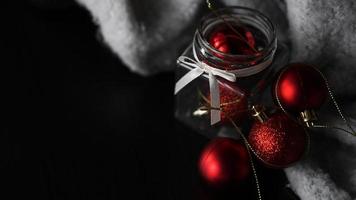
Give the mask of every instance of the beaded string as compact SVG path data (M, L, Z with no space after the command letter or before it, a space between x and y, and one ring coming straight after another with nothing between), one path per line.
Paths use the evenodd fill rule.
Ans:
M207 5L208 7L212 12L212 13L222 20L240 39L245 43L256 53L258 53L258 52L238 31L223 17L217 13L217 12L210 1L211 0L206 0ZM238 22L238 19L235 18L237 22Z
M262 200L262 196L261 192L260 185L257 173L257 171L254 164L252 155L251 154L251 150L253 153L257 158L262 160L258 155L252 148L248 142L246 138L243 134L240 129L236 124L230 117L229 119L238 133L242 138L246 147L250 160L251 167L253 172L254 180L255 178L256 188L257 192L258 200Z
M333 127L325 126L327 127L342 130L354 136L356 136L356 132L353 128L349 122L343 114L343 113L337 102L329 85L328 81L322 72L318 69L314 67L320 74L323 78L325 82L329 95L330 96L337 111L341 118L349 129L351 131L348 131L342 128L337 127Z
M343 121L349 129L349 130L344 129L344 128L333 126L316 124L312 123L312 127L315 128L329 128L338 130L343 131L350 134L354 136L356 136L356 132L350 124L344 115L334 96L332 91L326 78L324 74L317 68L313 66L314 69L319 72L319 73L322 77L323 78L328 91L330 97L338 113ZM279 95L275 95L278 105L283 112L288 115L292 119L296 122L300 124L300 122L294 119L285 109L282 105L278 96ZM276 84L274 90L276 91L273 93L277 94L277 86L281 76L279 75L277 79ZM284 72L282 71L280 74L281 74Z
M220 108L211 107L210 104L211 106L210 100L202 93L200 89L197 89L198 95L199 97L203 99L203 100L206 104L198 108L197 111L199 110L204 111L217 110L221 110L219 111L223 112L223 107L235 104L239 102L240 102L241 99L239 98L235 100L222 103L220 103ZM243 112L251 111L251 109L241 109L236 113ZM206 112L205 114L207 114Z

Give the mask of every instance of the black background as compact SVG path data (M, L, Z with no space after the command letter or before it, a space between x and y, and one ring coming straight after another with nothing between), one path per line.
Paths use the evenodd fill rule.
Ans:
M141 77L130 72L111 51L98 40L97 27L93 24L89 13L70 1L44 0L6 1L1 3L2 23L1 52L1 111L2 119L0 143L0 190L1 199L187 199L255 199L255 185L249 180L245 191L217 193L206 187L200 181L196 166L200 151L209 140L191 131L173 119L174 100L173 92L174 80L174 73L165 73L147 78ZM258 167L264 195L269 199L294 199L284 187L286 181L282 171L262 168Z

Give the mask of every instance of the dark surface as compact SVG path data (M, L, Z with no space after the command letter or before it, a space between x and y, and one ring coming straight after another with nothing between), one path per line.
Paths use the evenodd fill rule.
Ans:
M184 127L173 119L173 100L173 72L146 78L130 73L112 53L97 40L97 28L86 11L74 5L54 9L52 4L48 10L44 4L38 6L20 1L5 1L2 7L3 36L1 40L2 56L1 76L2 100L1 109L2 121L0 141L0 181L4 186L0 187L0 199L199 199L213 199L214 195L200 184L196 163L201 150L208 140ZM288 199L283 188L285 180L282 171L259 168L265 195L271 199ZM237 199L252 198L255 191L254 182L250 180L246 192L235 194L227 193L215 195L221 200L223 195L228 199Z

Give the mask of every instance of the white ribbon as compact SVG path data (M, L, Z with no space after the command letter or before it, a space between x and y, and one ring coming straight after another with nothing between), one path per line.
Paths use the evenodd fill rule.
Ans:
M212 67L205 63L200 61L196 53L195 46L195 40L193 40L192 48L193 52L194 59L190 58L186 56L180 56L176 62L180 65L189 68L194 68L187 73L176 82L175 89L174 93L176 94L187 85L195 79L205 73L209 75L210 102L213 109L210 110L211 116L211 125L215 124L221 120L220 101L220 95L218 82L216 76L220 77L231 82L236 82L236 77L244 77L252 75L262 71L271 64L273 58L272 54L269 59L263 62L253 66L246 68L234 70L224 70Z

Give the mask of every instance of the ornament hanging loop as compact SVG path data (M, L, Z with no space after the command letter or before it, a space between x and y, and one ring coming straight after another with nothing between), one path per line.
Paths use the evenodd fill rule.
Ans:
M261 123L266 122L268 118L264 111L265 111L265 108L263 106L259 105L253 105L251 108L251 113L254 118Z
M306 125L308 127L312 127L314 126L314 122L317 121L317 117L316 114L314 110L304 110L304 111L300 113L301 117L303 121Z

